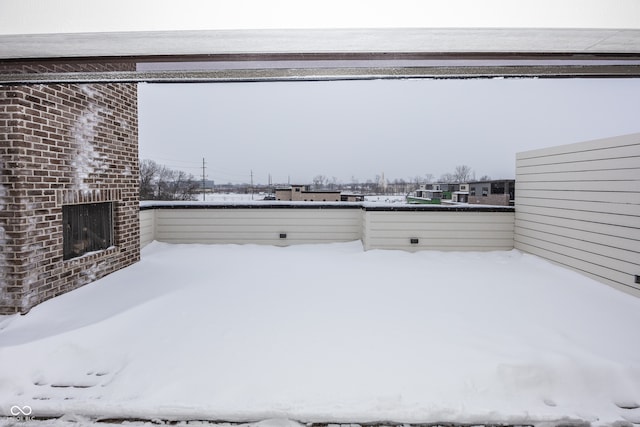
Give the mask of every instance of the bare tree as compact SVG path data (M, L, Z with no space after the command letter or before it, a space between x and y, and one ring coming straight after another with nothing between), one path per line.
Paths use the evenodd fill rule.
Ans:
M338 185L338 181L337 177L333 176L329 181L328 179L328 186L329 190L334 190L336 189Z
M154 199L155 189L155 180L160 166L155 161L146 159L140 162L140 200L149 200Z
M322 189L328 180L324 175L316 175L313 179L312 181L314 186L314 189L318 190Z
M193 178L193 176L182 171L176 171L150 160L144 160L140 161L140 200L195 200L195 192L198 188L198 184Z
M446 174L441 175L440 180L441 183L451 183L455 182L455 178L453 174L449 173L444 173Z
M172 171L172 179L167 187L169 191L165 199L172 200L195 200L195 193L199 187L198 182L194 181L193 176L182 171Z
M471 178L473 172L469 166L465 165L458 165L455 169L453 176L453 182L460 183L468 182Z

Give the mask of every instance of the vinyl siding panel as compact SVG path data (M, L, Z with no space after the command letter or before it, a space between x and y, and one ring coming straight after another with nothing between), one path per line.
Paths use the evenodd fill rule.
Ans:
M551 149L537 150L533 152L528 152L523 156L518 158L518 166L535 166L541 163L547 165L553 165L571 163L582 163L594 161L621 159L640 157L640 148L632 138L627 139L614 142L612 143L616 145L602 146L588 148L579 144L573 144L566 150L561 148L558 150ZM612 141L613 137L606 140Z
M410 251L425 250L460 251L478 251L509 250L513 248L514 212L431 212L427 211L401 212L384 212L366 211L364 217L364 230L363 241L365 249L397 249ZM415 245L409 241L414 237L420 241Z
M140 227L140 247L142 248L153 241L155 238L155 210L142 210L139 215Z
M636 169L638 162L638 156L633 156L628 158L602 159L580 162L562 163L558 164L554 163L547 164L543 163L539 164L531 164L527 166L520 164L518 166L522 175L535 174L543 174L567 172L585 172L610 171L620 169Z
M564 192L588 193L599 193L612 194L618 196L623 203L628 203L629 201L638 200L638 194L639 182L635 180L638 170L631 173L627 170L624 172L628 172L628 177L619 179L614 179L613 174L605 177L610 179L594 180L590 180L566 179L561 181L557 180L531 181L521 181L518 187L522 190L532 190Z
M637 226L637 205L625 204L619 204L603 202L588 202L556 199L527 197L526 194L521 196L516 194L517 201L516 202L517 211L523 211L528 208L529 212L541 209L549 209L562 213L559 215L571 218L582 216L590 217L596 222L600 222L599 216L603 215L605 219L601 220L613 224L625 225L631 227Z
M602 183L606 184L612 181L627 181L634 180L637 176L637 169L633 168L625 168L621 169L608 169L568 171L568 170L545 172L532 172L526 173L522 172L520 176L520 183L537 182L579 182ZM635 163L640 162L640 159L634 159Z
M540 257L578 272L610 286L633 295L640 296L634 288L624 284L628 277L627 273L620 272L590 262L582 258L572 257L563 251L559 252L554 252L552 248L533 245L523 242L517 242L518 249Z
M523 191L523 197L554 200L569 201L604 203L627 205L631 204L636 205L640 205L640 196L639 192L633 193L610 191L591 191L587 190L581 191L567 191L552 189L528 189L524 186L516 185L516 192ZM590 206L584 206L587 208Z
M514 213L512 209L505 211L427 211L417 210L371 211L360 206L344 209L287 208L251 209L236 207L192 209L176 206L169 208L146 209L141 211L141 246L155 240L172 243L266 244L283 246L304 243L325 243L358 240L362 240L366 249L435 250L476 251L509 250L513 248ZM415 245L410 243L410 238L419 238L419 243ZM286 233L286 239L280 239L280 233Z
M156 240L171 243L200 243L241 244L246 243L280 245L311 243L342 242L361 239L361 209L247 209L156 209ZM279 238L280 233L286 233L286 238Z
M533 151L518 154L516 162L516 205L514 243L516 248L537 255L581 272L602 282L636 295L640 296L640 284L635 283L640 271L640 134L628 135Z
M638 250L638 245L637 243L640 239L640 228L624 227L590 221L583 221L575 219L554 216L522 213L518 213L516 223L516 228L521 228L538 230L554 234L564 234L571 237L579 238L612 246L621 247L634 251Z

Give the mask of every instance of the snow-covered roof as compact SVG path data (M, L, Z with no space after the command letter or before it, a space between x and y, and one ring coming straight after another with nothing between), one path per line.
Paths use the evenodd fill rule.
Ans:
M248 245L176 245L154 242L143 249L141 262L37 306L28 315L0 316L0 367L0 392L0 407L7 417L11 407L28 408L34 417L69 417L47 422L47 426L67 425L72 415L74 420L111 419L252 421L275 418L321 423L440 423L538 425L628 425L639 417L640 351L637 328L640 323L640 300L536 257L515 250L489 253L364 251L360 242L282 247ZM317 266L331 266L325 274Z

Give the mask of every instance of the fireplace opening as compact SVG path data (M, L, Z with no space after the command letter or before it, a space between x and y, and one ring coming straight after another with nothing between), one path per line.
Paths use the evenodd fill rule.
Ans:
M106 202L102 203L95 203L68 205L63 206L63 222L64 226L63 247L63 259L66 260L81 256L87 253L106 249L113 245L114 226L113 217L113 202Z

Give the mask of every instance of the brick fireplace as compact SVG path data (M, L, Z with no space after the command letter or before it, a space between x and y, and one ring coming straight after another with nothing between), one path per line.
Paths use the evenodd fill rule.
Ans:
M104 84L61 84L0 86L0 314L25 313L41 302L84 285L139 260L138 149L137 84Z

